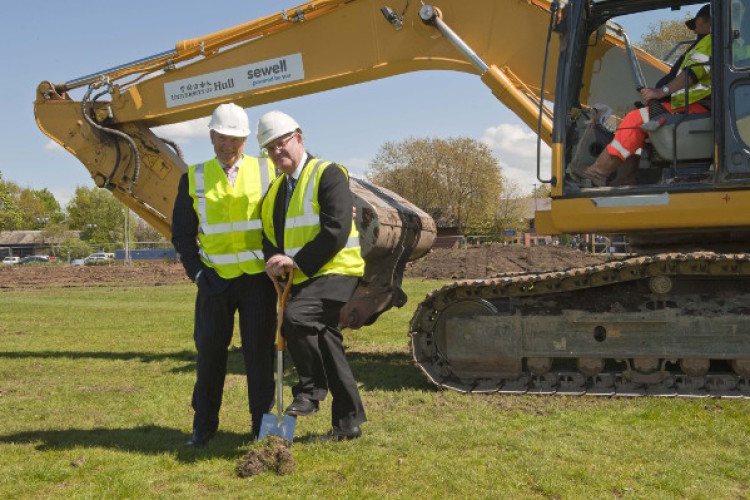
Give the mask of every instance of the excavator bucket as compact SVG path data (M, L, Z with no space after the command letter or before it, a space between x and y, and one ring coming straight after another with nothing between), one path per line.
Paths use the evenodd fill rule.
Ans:
M341 311L341 326L355 329L373 323L379 315L394 306L401 307L406 303L406 295L401 288L404 269L408 261L417 259L427 253L432 246L436 235L436 225L429 215L394 192L357 178L351 178L350 183L356 209L355 223L360 234L360 243L362 255L365 261L365 271L363 279L352 297Z

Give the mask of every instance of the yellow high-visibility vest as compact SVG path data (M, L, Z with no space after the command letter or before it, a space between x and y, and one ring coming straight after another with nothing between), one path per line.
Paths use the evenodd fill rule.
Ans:
M219 161L215 159L188 167L189 191L199 222L199 231L198 235L200 258L204 264L215 269L221 278L230 279L245 274L256 274L264 272L265 266L262 249L261 201L270 183L275 177L275 170L271 161L266 158L256 158L243 155L234 185L230 184Z
M697 102L711 95L711 74L710 70L711 42L711 35L707 34L687 53L680 67L680 70L691 70L697 79L697 81L689 87L689 98L690 104ZM672 109L677 109L685 107L685 87L679 89L672 94L670 102Z
M324 171L331 163L312 158L303 169L289 204L286 215L284 233L284 253L292 258L320 232L320 206L318 200L319 181ZM353 221L346 245L330 260L319 269L314 276L308 277L299 269L294 270L293 284L298 284L312 278L330 274L362 277L364 271L364 262L361 256L359 234ZM273 221L273 212L279 189L287 177L280 175L272 184L263 202L262 211L263 231L270 242L278 248ZM347 170L339 166L344 172L348 176Z

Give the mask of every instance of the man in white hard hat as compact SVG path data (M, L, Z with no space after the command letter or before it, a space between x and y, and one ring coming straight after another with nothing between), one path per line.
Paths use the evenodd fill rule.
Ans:
M300 127L293 118L279 111L272 111L262 116L258 124L258 142L283 174L272 183L262 205L263 245L267 272L274 280L293 271L293 288L283 319L283 326L288 348L299 376L299 381L292 389L294 400L286 410L287 415L304 416L314 414L329 390L332 395L332 429L325 437L337 440L361 437L360 425L367 420L356 382L346 359L339 324L341 307L350 299L364 270L358 235L352 216L353 203L346 170L339 165L312 157L306 152Z
M271 410L274 394L273 366L275 315L275 291L265 271L262 249L260 202L275 174L273 164L266 158L255 158L242 154L250 130L247 113L237 105L230 103L217 106L209 123L210 137L216 157L210 160L190 166L180 180L172 221L172 241L189 278L198 285L195 312L194 338L197 351L197 376L192 399L194 411L193 434L187 445L202 447L216 434L227 366L228 348L232 337L234 317L238 310L253 436L258 437L263 414Z

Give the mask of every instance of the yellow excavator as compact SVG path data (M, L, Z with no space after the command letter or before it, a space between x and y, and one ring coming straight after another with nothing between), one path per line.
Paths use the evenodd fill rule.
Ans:
M632 45L624 29L611 19L630 14L692 6L695 2L655 0L571 0L564 4L542 0L435 0L433 4L403 0L317 0L207 36L181 42L173 50L62 83L43 82L38 86L35 113L40 129L81 160L98 186L107 190L166 235L178 179L187 167L176 147L155 136L150 128L208 115L220 103L232 101L248 107L417 70L452 70L478 75L495 97L527 123L552 150L552 163L545 176L538 164L537 178L551 185L551 209L536 212L536 229L543 234L577 233L626 234L642 256L565 272L504 275L493 279L458 282L432 292L419 304L409 327L414 360L435 385L465 392L628 395L645 394L742 397L750 395L750 335L748 318L750 257L742 253L750 224L750 109L748 67L741 59L743 40L750 38L744 13L749 0L712 3L712 110L699 116L679 115L653 130L640 155L635 184L598 188L569 172L573 162L592 162L611 139L614 127L639 98L638 88L652 85L670 66ZM371 323L382 312L407 300L400 288L405 262L427 253L435 236L435 224L425 213L397 195L359 179L352 182L366 268L365 277L342 321L351 328ZM69 95L74 89L86 92L78 102Z

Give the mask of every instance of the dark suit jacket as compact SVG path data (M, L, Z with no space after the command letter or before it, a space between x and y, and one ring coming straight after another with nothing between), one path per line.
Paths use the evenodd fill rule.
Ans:
M203 270L196 284L211 295L223 292L229 285L230 281L222 278L211 268L204 265L199 256L199 249L197 241L199 222L198 217L193 206L193 200L189 194L189 182L187 174L183 174L179 182L178 191L173 210L172 225L172 236L171 240L179 256L188 277L194 282L198 271Z
M294 260L298 268L309 277L314 276L322 266L330 260L346 245L351 231L353 202L347 176L337 165L331 164L321 175L318 192L318 201L320 205L320 232L297 253ZM294 297L308 296L345 302L349 300L360 279L354 277L339 275L327 275L322 277L308 280L292 288ZM264 235L263 242L264 257L267 261L273 254L283 253L285 217L286 184L285 177L279 190L273 210L274 231L278 246L274 246ZM304 169L314 157L308 156ZM298 185L296 189L303 188Z

